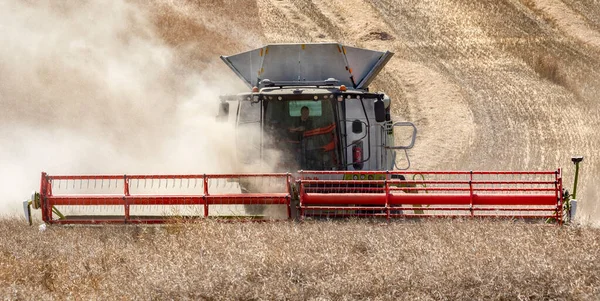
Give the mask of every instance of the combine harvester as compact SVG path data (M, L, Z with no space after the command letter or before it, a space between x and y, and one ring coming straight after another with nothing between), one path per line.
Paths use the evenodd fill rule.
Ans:
M411 171L407 151L413 147L417 132L415 125L409 122L394 122L390 114L393 103L385 93L368 91L369 85L394 54L351 47L335 43L319 44L276 44L221 58L247 85L249 92L221 97L218 121L236 123L239 164L272 162L277 173L250 174L140 175L50 175L42 173L40 191L23 203L27 218L31 222L31 207L41 210L42 221L49 224L142 223L165 223L181 219L239 216L248 219L285 219L363 217L390 219L395 218L450 217L500 217L533 219L561 224L569 221L576 203L564 188L561 170L539 171ZM576 165L575 184L576 188L580 156L572 159ZM279 160L269 157L274 153L280 155Z

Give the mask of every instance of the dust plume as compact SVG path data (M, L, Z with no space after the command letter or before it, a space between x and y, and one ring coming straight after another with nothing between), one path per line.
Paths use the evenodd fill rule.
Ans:
M211 53L249 46L241 44L251 40L233 43L220 40L229 48L220 50L218 42L170 41L163 37L168 30L176 31L180 37L214 33L202 23L204 19L192 19L189 7L160 3L139 3L116 0L109 3L92 1L37 1L33 2L10 0L0 4L0 81L0 181L2 188L0 211L13 212L32 190L38 190L40 171L57 174L114 173L205 173L234 170L233 127L215 121L219 94L236 93L241 86L209 59L200 60L196 53ZM211 15L210 9L197 8L195 14L202 16ZM225 35L238 30L233 26L229 26ZM172 20L187 20L183 26Z

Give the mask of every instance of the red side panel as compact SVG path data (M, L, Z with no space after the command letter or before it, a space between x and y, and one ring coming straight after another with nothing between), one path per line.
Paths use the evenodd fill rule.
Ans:
M552 218L558 223L562 223L562 179L559 171L518 172L506 171L479 171L458 172L444 171L422 172L379 172L311 171L301 172L299 182L300 200L299 211L302 217L311 216L335 217L364 216L393 218L398 217L406 218L419 217L451 217L460 216L483 217L534 218L543 219ZM348 178L369 180L343 180Z
M176 218L205 218L211 216L238 216L252 218L257 217L248 213L243 205L264 206L275 206L281 210L287 219L291 218L290 197L291 174L245 174L185 175L98 175L52 176L43 173L40 187L42 218L46 223L67 224L130 223L167 223Z

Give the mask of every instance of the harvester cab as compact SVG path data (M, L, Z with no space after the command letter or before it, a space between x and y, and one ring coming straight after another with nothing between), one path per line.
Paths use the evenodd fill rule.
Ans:
M369 92L369 85L394 54L388 51L383 52L351 47L335 43L320 44L283 44L269 45L246 52L221 58L249 88L250 92L221 97L220 120L229 120L230 108L234 105L236 127L239 133L237 139L241 163L251 164L256 160L266 161L276 165L275 170L282 172L305 170L383 171L397 169L408 169L410 165L407 150L413 147L417 130L411 122L393 122L391 116L392 103L389 97L381 92ZM394 132L406 132L405 145L395 146ZM396 153L402 149L405 157L404 166L396 166ZM277 159L270 158L276 152Z

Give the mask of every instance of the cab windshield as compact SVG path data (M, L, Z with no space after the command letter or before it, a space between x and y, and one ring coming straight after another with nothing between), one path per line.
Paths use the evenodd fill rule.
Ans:
M338 166L339 162L338 153L338 143L334 109L330 100L280 100L278 101L265 101L264 129L267 137L265 144L269 148L281 151L283 157L279 160L282 169L293 170L299 169L308 170L331 170Z

